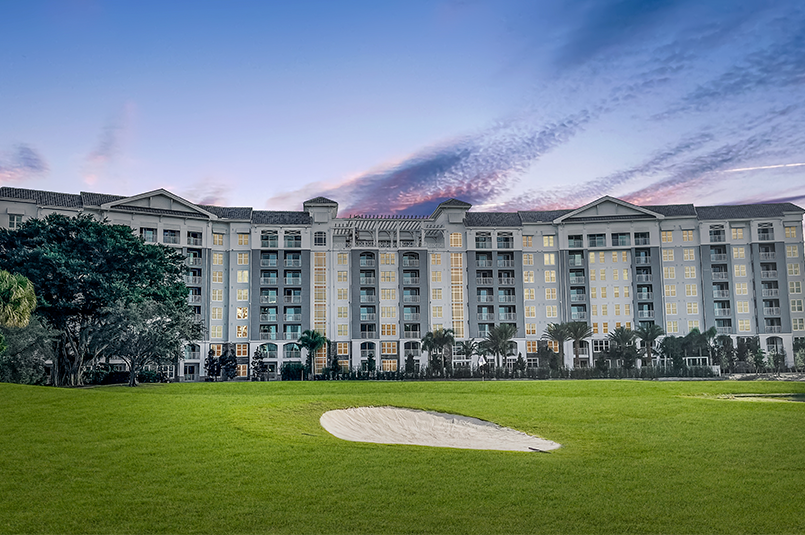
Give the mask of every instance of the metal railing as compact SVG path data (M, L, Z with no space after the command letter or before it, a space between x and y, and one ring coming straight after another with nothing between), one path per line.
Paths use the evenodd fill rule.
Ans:
M360 302L363 303L375 303L376 301L376 295L361 295L360 298Z
M363 339L375 339L379 336L377 336L377 331L361 331L360 336Z
M731 297L730 296L730 291L728 290L713 290L713 297L717 299L722 299Z
M515 283L515 279L510 277L499 277L498 282L499 285L514 285Z
M648 238L639 238L635 237L634 242L635 246L645 246L650 245L650 239Z
M374 285L376 282L376 277L360 277L359 280L359 284L364 285Z
M190 285L197 286L201 285L202 279L200 276L185 276L185 281L186 285Z
M293 259L285 258L284 263L285 267L301 267L302 265L302 260L300 259Z
M516 320L517 316L516 313L509 313L499 312L498 315L498 319L501 321L511 321Z
M419 259L414 259L406 258L404 257L402 261L402 266L405 267L419 267L420 263Z
M261 259L260 264L261 267L277 267L278 263L278 261L275 257L271 259Z
M260 303L263 304L277 303L277 296L261 295L260 298Z
M720 326L722 327L717 326L716 329L718 334L730 334L732 330L732 327L726 327Z
M202 246L202 238L198 238L188 237L187 240L187 245L190 246Z
M260 335L260 340L277 340L278 338L278 333L274 332L261 332Z
M403 295L403 303L419 303L420 301L420 295Z
M297 340L301 335L301 330L300 332L294 331L287 331L283 333L284 335L284 339L287 340Z
M779 297L779 289L775 288L771 288L767 289L762 289L762 297Z
M286 303L302 303L302 296L300 295L285 295L282 300Z
M568 242L568 247L571 248L583 248L583 240L575 240L569 239Z
M764 316L780 316L781 314L781 308L779 307L765 307L763 308L764 314Z
M728 259L726 254L716 254L710 253L710 258L711 262L724 262Z
M302 284L302 278L300 277L285 277L284 282L285 285L293 285L298 286Z
M499 295L498 298L498 302L504 303L511 302L515 302L516 296L514 295Z
M731 309L729 308L716 308L714 312L715 312L715 317L730 317L731 315Z
M498 240L497 243L497 248L500 249L510 249L514 247L513 241L511 240Z
M636 295L637 300L640 301L652 301L653 299L653 292L638 292Z
M759 233L758 236L759 241L773 241L774 237L773 233Z
M638 310L637 313L637 317L641 319L650 319L655 317L655 311L653 310Z
M189 257L187 257L186 262L187 265L194 266L198 266L202 265L202 261L201 257L193 256Z
M363 321L375 321L377 316L376 313L366 313L360 315L360 320Z
M578 294L572 294L570 295L571 299L571 302L582 302L586 300L586 294L580 294L576 293Z
M190 360L195 360L200 359L200 352L189 352L187 358Z
M782 326L780 325L766 325L765 328L765 332L768 333L781 333L782 331Z
M477 320L482 321L494 321L495 319L495 314L493 313L477 313Z
M571 314L571 319L574 321L586 320L587 318L587 313L585 312L576 312Z
M302 319L302 314L293 314L287 313L285 314L284 315L284 321L291 321L295 322L303 320Z
M760 255L760 259L763 260L776 260L776 252L761 252Z
M515 263L513 260L504 260L498 259L497 262L497 267L514 267Z
M404 331L403 334L403 338L406 339L420 339L421 337L421 331L412 331L408 330L410 331Z
M301 350L286 350L284 353L284 358L289 359L297 359L301 358Z
M375 267L376 265L376 260L372 258L360 258L359 261L359 266L362 267Z
M198 295L190 294L192 295L188 295L188 303L201 303L202 299L202 295Z
M488 241L480 241L476 240L475 245L476 249L491 249L492 247L492 243Z
M484 277L477 277L476 280L476 284L481 285L493 285L493 280L492 278Z
M775 270L765 270L761 271L761 278L766 278L764 279L773 278L777 278L778 274L779 273Z
M265 240L261 239L261 248L278 248L278 243L279 243L277 239L271 240Z
M420 318L421 314L419 313L410 313L406 314L403 314L403 320L406 321L420 321Z
M584 284L587 282L586 281L585 277L574 276L570 276L569 279L569 283L572 284Z
M651 257L649 256L636 256L634 259L634 263L637 265L647 265L651 263Z
M278 283L278 278L276 277L261 277L260 280L260 284L263 285L277 285Z
M490 295L477 295L477 301L480 302L494 302L494 296Z
M418 277L403 277L402 281L404 285L418 285L420 282L420 278Z
M728 280L729 278L729 273L724 271L725 272L718 272L714 271L713 273L712 271L712 279L715 280Z
M568 265L570 266L577 267L581 267L585 264L582 258L574 257L569 257L568 261Z
M493 267L493 261L491 260L483 259L479 259L477 260L476 261L476 267Z
M652 274L639 274L635 276L635 281L639 283L644 282L652 282Z
M276 322L277 320L277 314L260 314L260 321L263 322Z
M710 237L710 242L716 243L721 242L725 242L725 235L723 234L712 234L708 237Z

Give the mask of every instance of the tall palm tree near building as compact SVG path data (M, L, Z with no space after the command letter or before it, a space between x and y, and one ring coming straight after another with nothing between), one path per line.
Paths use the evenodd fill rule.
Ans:
M592 336L593 332L592 328L585 322L571 322L564 324L568 338L573 340L574 360L574 365L579 365L580 343L584 340Z
M653 350L657 339L665 334L664 329L653 323L647 323L641 325L634 333L636 337L643 341L645 346L645 352L647 360L651 362L652 360L652 350ZM659 355L658 353L657 361L656 365L659 365Z
M461 352L464 357L471 360L473 356L478 355L479 353L479 344L473 339L468 339L470 340L461 341L456 344L456 346Z
M512 324L503 324L491 327L489 330L486 337L480 344L483 350L488 352L494 355L496 360L496 366L501 365L505 363L505 359L512 344L512 339L516 336L517 330L516 326ZM499 365L496 358L500 355L503 362Z
M311 373L313 372L313 358L316 352L330 342L329 340L322 334L315 330L304 330L297 342L299 346L304 347L307 351L307 366Z
M557 342L558 348L559 359L562 366L564 365L564 343L570 338L567 327L567 323L551 323L544 329L543 338Z
M446 363L446 353L450 351L455 341L453 329L436 329L438 330L428 332L421 341L422 349L428 351L429 355L434 353L441 354L442 360L442 370L446 371L445 365Z

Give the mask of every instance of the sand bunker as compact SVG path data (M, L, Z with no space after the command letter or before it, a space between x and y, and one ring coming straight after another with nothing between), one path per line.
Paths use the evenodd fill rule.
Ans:
M516 451L547 451L559 448L560 444L475 418L449 414L391 407L361 407L329 411L320 416L320 424L335 437L350 441L389 444L400 444L469 449Z

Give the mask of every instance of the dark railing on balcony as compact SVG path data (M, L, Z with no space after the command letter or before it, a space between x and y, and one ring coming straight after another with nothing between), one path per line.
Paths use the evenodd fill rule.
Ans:
M648 238L642 238L635 237L634 242L635 246L645 246L650 245L650 239Z
M499 277L498 282L499 285L514 285L515 283L515 279L510 277Z
M299 314L288 313L284 314L284 320L287 321L292 321L296 322L301 321L302 317L302 314Z
M655 317L655 311L653 310L638 310L637 313L637 317L640 319L650 319Z
M779 307L765 307L763 308L764 314L764 316L780 316L781 314L781 308Z
M493 284L493 280L492 278L484 277L477 277L476 280L476 284L481 285L491 285Z
M261 258L260 265L262 267L276 267L278 264L278 259L274 258L264 259L266 258L262 259Z
M197 286L201 285L202 279L200 276L185 276L185 281L186 285L191 286Z
M780 325L766 325L765 328L765 332L768 333L781 333L782 331L782 326Z
M514 295L499 295L498 298L498 302L504 303L511 302L515 302L516 296Z
M403 284L406 285L418 285L420 282L420 278L418 277L403 277Z
M406 314L403 314L403 320L406 321L420 321L420 313L410 313Z
M260 298L260 303L263 304L276 303L277 301L277 296L275 295L261 295Z
M493 261L488 259L477 259L476 262L476 267L493 267Z
M421 337L421 331L420 331L407 330L403 332L403 338L408 339L420 339Z
M361 338L364 339L373 339L377 338L377 331L361 331Z
M260 314L260 321L263 322L276 322L277 320L277 314Z
M568 258L568 262L569 266L579 267L583 266L583 259L579 257L574 257L572 256Z
M374 285L376 282L376 277L360 277L358 282L362 285Z
M568 242L568 247L571 248L582 248L583 246L583 240L581 239L569 239Z
M513 241L511 240L504 240L498 239L497 243L497 247L500 249L509 249L513 248Z
M497 266L500 267L514 267L515 264L513 260L499 259L497 261Z
M710 242L725 242L725 235L723 234L710 234Z
M376 313L363 313L361 314L360 315L360 320L363 321L375 321L376 319Z
M293 331L288 331L284 332L284 339L287 340L296 340L301 336L301 332Z
M719 271L716 271L712 272L712 279L715 280L728 280L729 278L729 273L724 271L720 272Z
M375 267L376 263L375 259L371 258L360 258L359 261L359 265L362 267Z
M582 302L586 300L586 294L580 293L570 294L571 300L571 302Z
M415 259L407 258L404 257L402 263L403 267L419 267L420 264L419 259Z
M477 313L477 319L480 321L494 321L495 319L495 314L493 313Z
M570 275L569 280L570 284L584 284L587 282L586 281L585 277L581 276L574 276Z
M278 283L278 278L276 277L261 277L260 280L260 284L263 285L277 285Z
M190 246L201 246L202 244L202 238L198 238L188 237L187 240L187 245Z
M261 332L260 335L260 339L263 340L277 340L278 338L278 333L276 332Z
M202 299L201 295L190 294L189 296L188 294L188 303L201 303Z
M776 260L776 253L774 252L761 252L760 255L760 259L763 260Z
M638 301L652 301L653 299L653 292L638 292L636 295Z
M649 256L636 256L634 259L636 265L647 265L651 263L651 257Z
M302 296L300 295L285 295L284 298L284 302L287 303L301 303L302 301Z
M574 321L586 320L587 318L587 313L585 312L575 312L571 313L571 319Z
M301 267L302 263L301 259L297 259L287 258L284 261L285 268L286 267Z
M762 270L761 273L761 278L769 279L770 278L777 278L778 274L779 273L775 270Z
M773 241L774 237L773 233L769 232L765 232L767 233L759 233L758 236L759 241Z
M194 266L198 265L202 265L202 261L201 257L195 256L191 256L186 258L186 263L188 265Z
M277 248L278 246L278 239L261 239L261 248Z
M635 278L636 282L640 283L643 282L652 282L652 275L650 274L637 274Z
M729 298L730 294L729 290L713 290L713 297L717 299L722 299Z

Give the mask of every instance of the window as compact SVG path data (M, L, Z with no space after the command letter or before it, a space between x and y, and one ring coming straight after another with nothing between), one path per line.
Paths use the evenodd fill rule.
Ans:
M749 302L747 301L737 301L736 303L737 313L749 313Z
M526 306L525 309L525 317L528 318L535 318L536 316L536 307L534 306Z
M629 279L629 273L628 269L623 269L622 274L622 280L626 281L627 280Z
M545 299L548 300L556 300L557 298L556 288L546 288L545 291Z
M326 253L320 252L316 252L318 253L314 253L314 266L317 267L326 267Z
M664 286L664 293L666 297L672 297L676 296L676 285L672 284L668 284Z
M734 247L733 250L733 258L738 259L744 259L745 257L745 248L743 247Z
M554 241L555 237L552 235L545 235L547 236L543 236L543 246L546 247L554 247Z
M788 275L791 276L799 276L800 274L800 265L797 263L791 263L787 264Z
M594 252L590 252L589 255L589 263L591 264L596 263L596 255Z
M668 315L676 315L677 313L677 303L666 303L665 306L666 309L665 312Z
M619 281L619 270L617 269L613 269L613 280L617 281L618 279Z
M534 300L536 299L535 294L535 289L533 288L527 288L525 289L524 290L524 299L529 300Z
M628 263L628 255L627 251L622 251L621 254L622 262L626 263L627 261Z
M801 293L801 282L799 281L793 281L789 282L789 293L793 294L797 294Z
M805 330L805 318L793 318L792 321L792 327L794 331L801 331Z
M314 246L326 246L326 233L324 232L315 232L314 235Z
M608 305L601 305L601 315L604 316L608 315Z
M249 271L247 270L238 270L237 273L237 282L240 283L248 283L249 281Z
M603 252L599 252L598 259L600 264L601 263L605 263L605 253Z
M734 276L739 277L745 277L746 275L746 265L742 264L736 264L732 267L734 267Z
M606 270L604 269L600 269L599 272L599 280L601 281L605 281L606 279Z
M348 324L337 324L337 335L340 336L348 336L349 334ZM339 349L340 347L342 343L339 343ZM343 344L346 345L348 344Z
M673 240L673 231L662 231L661 234L661 241L664 243L671 243Z
M337 274L337 281L340 282L348 282L348 272L346 271L338 271Z
M243 246L249 245L249 234L243 233L239 233L238 236L238 245Z
M432 309L432 317L435 318L442 318L443 316L443 307L441 306L433 306Z
M614 307L614 314L616 315L620 315L621 310L621 306L619 304L615 304Z
M211 299L212 301L216 301L218 302L223 301L223 290L221 289L212 289L211 292Z
M381 299L384 300L395 300L396 298L396 289L394 288L384 288L386 289L381 289Z
M592 287L591 286L590 291L591 298L596 299L597 297L597 287Z
M736 283L735 286L735 291L736 295L748 295L748 292L747 283Z
M684 242L689 242L693 241L693 230L683 230L682 233L682 237Z
M667 267L663 268L663 275L665 279L674 279L675 277L675 268L673 267Z
M590 279L591 281L595 281L596 279L596 271L595 269L591 269L590 272Z
M672 249L663 249L662 253L662 257L663 261L674 261L674 250Z
M451 297L455 306L455 302L463 301L463 286L452 286L451 289ZM462 310L464 309L459 309Z
M557 341L553 340L549 340L547 344L551 349L554 353L558 353L559 349L559 345Z
M606 241L605 234L588 234L588 247L606 247Z
M592 326L593 334L598 334L599 332L599 328L598 323L593 323Z
M615 251L613 251L612 254L612 261L613 263L617 263L618 261L618 253Z
M394 271L381 271L381 282L395 282L396 280L396 272Z
M347 265L348 263L348 254L344 253L338 253L337 259L337 263L340 265Z
M598 314L598 306L596 305L591 305L591 315L593 316L597 316Z
M751 328L750 320L746 319L739 319L738 322L738 330L742 332L748 332L752 329Z
M221 253L213 253L212 258L213 256L212 261L213 265L223 265L223 254Z
M214 233L212 234L213 240L213 245L219 246L223 246L224 244L224 234L220 233Z
M170 244L179 244L179 231L175 230L169 230L165 229L167 230L163 230L163 243Z
M314 284L326 284L326 269L316 268L314 274ZM325 294L323 289L321 294L323 299Z
M236 356L241 357L247 357L249 356L248 351L248 344L236 344Z
M431 282L442 282L442 272L440 271L432 271L431 274Z
M607 297L607 288L605 287L601 287L600 290L600 295L602 299L606 299Z
M529 335L536 335L537 333L537 325L533 323L527 323L526 326L526 334Z
M222 344L210 344L210 348L213 352L214 356L219 357L222 355Z
M157 243L157 230L152 228L140 228L140 235L143 241L150 243ZM15 230L20 227L21 221L21 216L13 215L9 215L9 230ZM15 218L20 218L18 223ZM11 224L14 223L14 226Z
M696 302L687 302L686 304L687 314L692 315L698 314L698 303Z
M397 310L396 307L392 306L383 306L385 307L381 307L381 317L384 318L395 318Z
M530 253L527 253L523 255L523 264L526 265L533 265L534 263L534 255Z
M248 289L238 289L237 292L237 300L240 301L248 301L248 297L249 291Z
M731 231L732 236L732 240L742 240L743 238L743 228L732 228Z
M699 320L688 320L688 331L690 331L694 329L699 329L700 325Z
M431 294L432 292L432 300L441 300L442 298L442 289L440 288L433 288Z
M211 307L211 319L216 320L221 320L222 318L223 307Z
M344 306L341 306L337 307L337 317L340 318L347 318L348 316L348 307Z
M546 283L552 283L556 282L556 271L554 270L548 270L544 271L544 278Z
M557 309L559 308L555 305L550 305L546 307L546 316L549 318L554 318L558 316Z
M381 265L396 265L396 253L380 253L380 261Z
M623 289L623 297L626 298L630 297L630 287L626 286L624 286Z
M667 321L666 324L666 333L678 333L678 322L676 321Z
M603 322L602 325L602 332L604 333L608 333L609 331L608 327L608 323L607 322Z
M431 253L430 258L431 256L431 265L441 265L441 254L437 253Z
M531 236L523 236L523 247L529 247L529 248L533 246L533 237Z
M212 274L212 282L215 283L223 283L223 272L221 271L213 271Z
M530 340L526 342L526 347L527 353L536 353L538 350L538 342L535 340Z
M348 355L349 355L349 343L347 342L338 342L337 345L337 355L341 356Z
M785 237L788 238L795 238L797 237L796 232L796 227L791 227L787 226L786 228L785 226Z
M615 286L613 289L613 297L618 298L620 297L620 288L619 286Z
M632 315L631 314L631 308L630 304L625 304L624 307L624 314L628 316Z
M248 265L249 263L249 253L238 253L237 256L237 261L238 265Z
M236 327L236 336L239 338L248 338L248 326L244 325L240 325Z
M462 247L463 243L462 234L460 233L451 233L449 238L451 247Z
M698 294L698 289L697 284L686 284L685 286L686 292L686 296L688 297L697 296Z
M397 343L395 342L381 342L381 354L388 355L396 354L397 350L396 351Z
M689 248L685 248L687 249L683 249L683 259L686 261L694 261L695 259L695 249Z
M553 253L545 253L544 256L544 265L548 266L552 266L556 264L555 258L555 254Z
M381 335L386 336L396 336L396 324L392 323L388 324L381 324Z
M687 280L688 279L696 278L696 267L694 266L685 266L684 269L684 276Z
M236 318L239 320L243 320L248 319L248 311L249 311L248 307L237 307L236 310Z
M793 299L790 301L791 307L791 312L803 312L803 300L801 299Z
M214 325L210 327L210 334L211 338L222 338L223 336L223 327L220 325Z
M527 283L534 283L534 271L525 271L524 274L524 282Z
M344 288L339 288L337 291L337 299L342 300L347 300L348 298L348 289Z
M789 258L797 258L798 256L798 246L796 245L788 245L790 246L786 246L786 256Z

